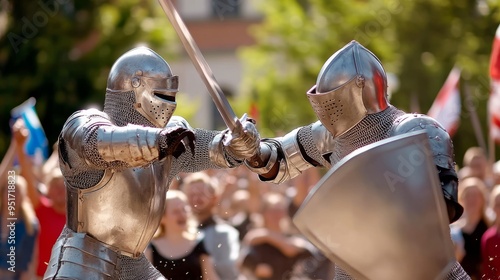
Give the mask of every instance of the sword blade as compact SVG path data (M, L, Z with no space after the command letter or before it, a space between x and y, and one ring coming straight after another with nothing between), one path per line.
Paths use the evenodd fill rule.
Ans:
M158 0L161 6L175 30L179 38L196 69L206 86L220 114L228 128L232 131L242 126L241 125L240 121L236 116L233 110L225 96L221 88L215 78L211 69L202 54L183 21L174 6L170 0Z

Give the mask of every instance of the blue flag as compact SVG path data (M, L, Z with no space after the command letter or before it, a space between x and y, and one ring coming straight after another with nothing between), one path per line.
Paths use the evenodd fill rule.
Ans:
M26 154L33 158L36 164L42 164L48 157L48 141L36 112L35 107L36 99L32 97L27 100L18 106L11 110L11 116L15 122L19 118L23 119L26 127L29 131L29 137L26 142L25 147Z

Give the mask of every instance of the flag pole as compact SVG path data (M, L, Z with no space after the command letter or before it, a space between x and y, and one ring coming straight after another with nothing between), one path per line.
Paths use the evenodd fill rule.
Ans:
M464 82L464 86L465 104L467 109L469 113L470 118L474 131L478 145L486 152L488 151L485 140L483 135L483 131L480 123L474 103L471 95L470 94L470 88L468 83Z
M489 154L489 160L491 164L492 167L495 162L496 162L496 157L495 159L496 153L495 147L496 149L496 144L494 139L490 133L489 134Z

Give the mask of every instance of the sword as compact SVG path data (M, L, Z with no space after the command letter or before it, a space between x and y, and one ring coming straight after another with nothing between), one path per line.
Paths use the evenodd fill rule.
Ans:
M237 133L241 131L242 127L241 122L247 119L245 113L240 121L235 114L232 108L227 100L214 76L212 71L202 54L183 21L174 6L170 0L158 0L161 6L175 30L194 65L198 73L207 87L212 98L225 123L230 130Z

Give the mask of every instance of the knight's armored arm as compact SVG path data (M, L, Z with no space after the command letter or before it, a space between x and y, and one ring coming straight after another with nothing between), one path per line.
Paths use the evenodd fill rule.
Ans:
M87 164L96 168L102 169L117 165L122 166L142 166L148 164L164 155L175 153L175 148L186 135L181 133L185 129L173 128L166 128L164 129L134 125L129 125L121 127L113 125L109 120L106 114L94 109L77 112L69 118L64 127L60 138L70 147L78 153L79 157L85 160Z
M329 166L329 163L321 156L328 153L329 134L327 130L322 126L316 123L308 126L298 128L281 137L261 140L260 147L260 157L257 159L254 158L244 161L248 168L259 175L260 179L264 181L270 181L277 184L284 182L297 176L305 170L314 166Z
M236 133L226 130L225 130L216 135L210 145L209 150L210 159L217 164L218 167L229 168L234 167L242 164L245 159L250 158L258 153L260 140L260 136L253 121L244 119L242 122L242 130Z

